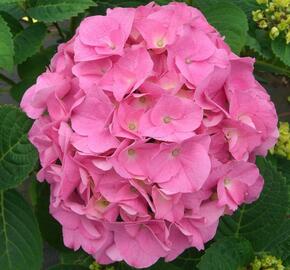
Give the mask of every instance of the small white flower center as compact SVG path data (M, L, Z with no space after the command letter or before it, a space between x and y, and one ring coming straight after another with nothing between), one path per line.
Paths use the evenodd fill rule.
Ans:
M180 149L175 149L172 151L172 155L173 157L177 157L180 153Z
M169 116L165 116L163 119L163 121L165 124L169 124L171 121L171 117Z

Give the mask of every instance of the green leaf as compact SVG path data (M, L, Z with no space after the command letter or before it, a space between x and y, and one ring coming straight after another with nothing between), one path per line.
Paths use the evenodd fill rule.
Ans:
M48 184L44 183L39 183L35 180L36 193L37 195L35 209L35 214L39 224L39 226L43 239L47 241L48 244L55 248L59 250L66 250L63 244L62 229L60 224L51 216L49 212L50 196L50 188Z
M24 80L12 86L10 90L10 93L12 97L15 101L20 102L22 98L22 97L27 89L34 84L34 81L32 80Z
M272 49L275 55L284 63L288 66L290 66L290 44L287 45L285 39L281 38L278 38L272 41Z
M288 193L285 179L270 162L264 159L259 159L258 164L265 181L264 189L258 201L249 205L244 205L236 212L231 216L226 216L221 219L219 229L218 237L223 236L239 236L248 239L252 244L255 250L256 251L260 251L265 249L271 239L275 236L276 232L284 221L286 216L288 197Z
M86 267L75 265L58 265L54 266L48 269L49 270L88 270L88 268Z
M0 16L5 20L8 25L13 36L17 34L18 33L23 30L23 28L20 22L16 19L10 14L4 11L0 11Z
M31 126L32 122L18 108L11 106L5 105L0 107L0 181L0 189L6 189L17 186L20 183L26 179L35 166L37 161L37 154L35 148L30 143L27 138L27 133Z
M17 3L21 3L25 1L23 0L1 0L1 4L8 4Z
M13 67L13 63L14 47L13 43L12 34L6 22L3 18L4 17L0 16L0 69L3 68L12 71Z
M270 59L272 55L270 54L262 47L257 38L253 37L252 36L248 34L247 37L245 46L247 47L255 53L257 54L257 56L262 58L268 60Z
M36 19L41 21L48 22L60 21L68 19L73 16L75 16L82 12L83 12L91 6L96 4L91 0L61 0L63 1L55 0L46 0L44 1L38 1L36 6L28 9L28 14L32 17Z
M21 196L15 191L0 191L0 269L7 270L38 270L41 268L42 260L42 243L37 223L29 206Z
M46 27L44 24L40 23L36 23L28 27L21 32L15 36L14 40L15 50L15 64L19 64L23 63L26 59L32 56L39 51L40 48L45 37L46 31Z
M252 11L261 8L261 7L257 2L256 0L229 0L231 1L240 7L247 15L250 21L252 20Z
M27 80L31 81L36 80L37 77L46 70L50 63L50 61L52 57L56 51L56 48L57 47L53 46L46 49L45 49L29 58L24 62L18 66L18 73L19 77L23 80Z
M275 255L283 260L290 260L290 219L287 219L276 232L276 236L272 238L265 249L266 251L270 251L271 254Z
M176 265L172 264L174 263L169 263L162 261L164 260L159 260L157 263L152 266L148 268L145 269L152 270L180 270L185 268L181 268Z
M205 252L205 254L201 257L201 261L198 265L198 270L236 270L240 267L248 265L252 261L254 254L252 247L249 241L241 238L237 238L231 237L233 238L225 238L212 244Z
M21 19L22 17L26 15L24 10L19 3L11 3L9 4L0 2L0 10L8 13L17 19Z
M225 41L229 44L231 48L235 53L239 54L241 50L244 46L246 42L248 27L248 23L247 18L244 12L237 6L231 3L225 2L219 2L219 3L211 5L203 10L206 17L210 24L212 24L221 34L225 36Z
M285 159L287 158L283 158L276 156L275 155L276 159L276 166L278 170L282 173L286 180L286 182L288 189L288 210L287 214L290 218L290 160Z
M201 257L204 253L204 251L198 251L197 249L191 248L187 250L184 253L177 257L177 258L173 263L178 266L182 269L188 269L195 270L197 269L196 266L198 262L199 262ZM207 245L209 244L208 242Z
M94 259L89 255L82 250L74 251L67 249L65 250L67 251L62 251L60 254L60 258L62 263L68 265L79 265L87 267L94 262Z

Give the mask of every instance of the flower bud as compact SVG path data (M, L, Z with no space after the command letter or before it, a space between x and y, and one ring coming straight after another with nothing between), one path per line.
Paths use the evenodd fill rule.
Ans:
M253 20L256 22L257 22L263 19L264 17L264 13L260 10L255 10L257 11L252 11Z
M259 25L260 28L264 29L268 27L268 25L266 21L267 20L264 20L260 21L258 25Z
M290 44L290 32L289 29L286 35L286 44Z
M279 35L280 33L278 28L276 27L272 27L270 31L269 35L272 40L276 39Z

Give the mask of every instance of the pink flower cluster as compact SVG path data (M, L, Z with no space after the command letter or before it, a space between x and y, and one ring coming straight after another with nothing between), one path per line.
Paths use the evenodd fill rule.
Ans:
M124 260L130 265L138 268L151 266L160 258L171 261L189 247L203 249L205 243L214 237L220 216L232 213L243 203L250 203L258 198L263 186L263 180L254 162L256 155L266 155L268 149L274 145L278 136L276 111L266 92L253 76L253 59L239 57L231 52L221 36L206 20L199 10L180 3L173 3L162 7L152 3L138 8L121 8L109 9L106 16L91 16L82 21L74 37L65 44L61 44L48 69L24 95L21 106L28 116L36 120L29 134L30 141L38 148L42 168L38 174L39 181L46 180L51 186L51 197L50 212L62 225L65 246L76 250L81 248L103 264Z

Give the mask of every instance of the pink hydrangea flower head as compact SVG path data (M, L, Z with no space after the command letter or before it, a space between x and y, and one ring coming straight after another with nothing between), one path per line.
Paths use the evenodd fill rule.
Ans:
M277 116L274 106L265 90L253 77L253 59L239 57L232 52L221 36L207 21L199 10L180 3L159 6L152 2L145 7L108 9L106 16L92 16L83 20L72 39L59 47L49 67L24 94L20 107L35 122L29 134L29 139L39 152L41 168L37 176L39 181L47 181L51 187L50 213L62 225L64 244L74 250L81 248L102 264L124 261L135 268L149 267L161 258L171 262L187 248L203 249L205 243L213 238L216 232L220 217L235 211L244 203L250 203L258 198L263 187L263 180L254 162L257 155L264 155L275 144L277 137Z

